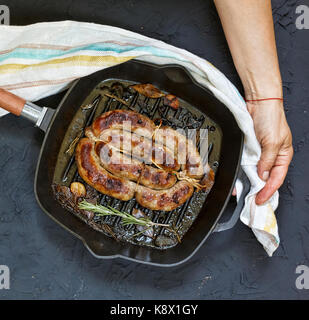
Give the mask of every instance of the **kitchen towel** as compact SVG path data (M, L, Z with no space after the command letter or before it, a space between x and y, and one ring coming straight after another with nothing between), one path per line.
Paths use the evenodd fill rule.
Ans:
M274 211L278 205L278 192L265 204L261 206L255 205L255 197L258 191L262 189L265 184L257 175L257 165L261 152L260 146L255 135L252 119L246 108L246 104L236 88L224 75L209 62L187 51L167 44L161 41L150 38L119 28L97 24L68 21L61 22L42 23L26 26L0 26L0 86L29 101L35 101L63 90L74 80L108 67L134 59L151 62L159 65L174 63L181 65L187 69L198 82L212 91L214 95L230 109L245 137L244 148L241 163L243 169L251 183L251 189L245 200L245 204L240 217L241 221L251 228L257 239L263 246L270 257L276 249L280 242L277 223ZM239 179L236 184L237 194L243 188ZM6 115L5 111L0 108L0 116Z

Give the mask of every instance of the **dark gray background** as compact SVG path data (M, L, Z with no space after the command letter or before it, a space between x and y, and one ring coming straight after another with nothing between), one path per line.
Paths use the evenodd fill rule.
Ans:
M309 30L296 30L295 25L295 9L298 4L309 4L307 0L292 1L278 0L272 2L278 49L284 85L285 104L288 121L293 131L295 155L286 180L280 191L280 203L277 214L282 244L272 258L268 257L250 230L239 222L235 228L224 233L212 235L207 242L189 262L178 267L167 269L142 265L121 260L101 261L91 256L82 243L47 217L37 205L33 191L34 171L43 135L28 122L10 115L0 119L0 264L9 265L11 272L11 290L0 290L0 299L206 299L287 299L309 299L309 290L297 290L295 286L296 275L295 270L297 265L302 264L309 266L309 166L309 130L308 126L309 110ZM68 19L93 22L126 28L188 50L209 60L228 76L240 89L240 83L234 68L215 9L211 1L203 0L177 1L141 1L135 0L117 1L90 0L86 1L1 0L1 4L10 6L12 24L22 25L36 22ZM57 106L62 94L45 99L40 103L50 107Z

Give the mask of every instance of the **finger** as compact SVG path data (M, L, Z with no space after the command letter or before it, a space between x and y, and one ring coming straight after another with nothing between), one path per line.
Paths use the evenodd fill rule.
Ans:
M257 194L256 199L256 204L260 205L264 203L269 200L271 196L275 193L283 183L288 170L288 164L287 164L283 166L275 166L271 171L270 176L266 183L266 184L262 190Z
M270 173L271 170L274 165L275 162L278 155L279 150L279 146L277 146L272 144L268 144L262 147L262 152L261 157L258 164L258 173L259 177L265 181L267 181L269 177Z
M232 195L235 196L237 195L237 192L235 186L232 192Z
M274 193L282 184L284 180L288 170L288 168L293 156L293 150L292 146L288 146L290 147L284 148L284 147L280 150L274 166L271 171L270 177L263 189L259 192L256 198L256 204L262 204L267 201Z

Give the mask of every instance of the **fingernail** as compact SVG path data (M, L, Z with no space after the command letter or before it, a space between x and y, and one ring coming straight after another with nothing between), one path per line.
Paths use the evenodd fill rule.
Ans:
M262 178L264 181L268 180L269 176L269 171L264 171L262 177Z

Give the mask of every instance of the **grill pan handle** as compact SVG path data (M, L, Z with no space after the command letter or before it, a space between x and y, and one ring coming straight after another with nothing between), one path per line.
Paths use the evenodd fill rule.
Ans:
M32 103L27 101L20 97L15 95L12 93L0 88L0 107L6 110L15 115L24 117L33 122L39 127L40 127L44 117L49 109L44 107L40 107Z
M227 222L219 223L216 226L213 231L214 232L219 232L228 230L234 227L238 220L240 216L240 214L244 206L245 200L245 198L248 193L250 189L250 182L248 178L242 169L240 168L239 174L238 177L241 181L243 185L243 189L234 211L231 217Z

